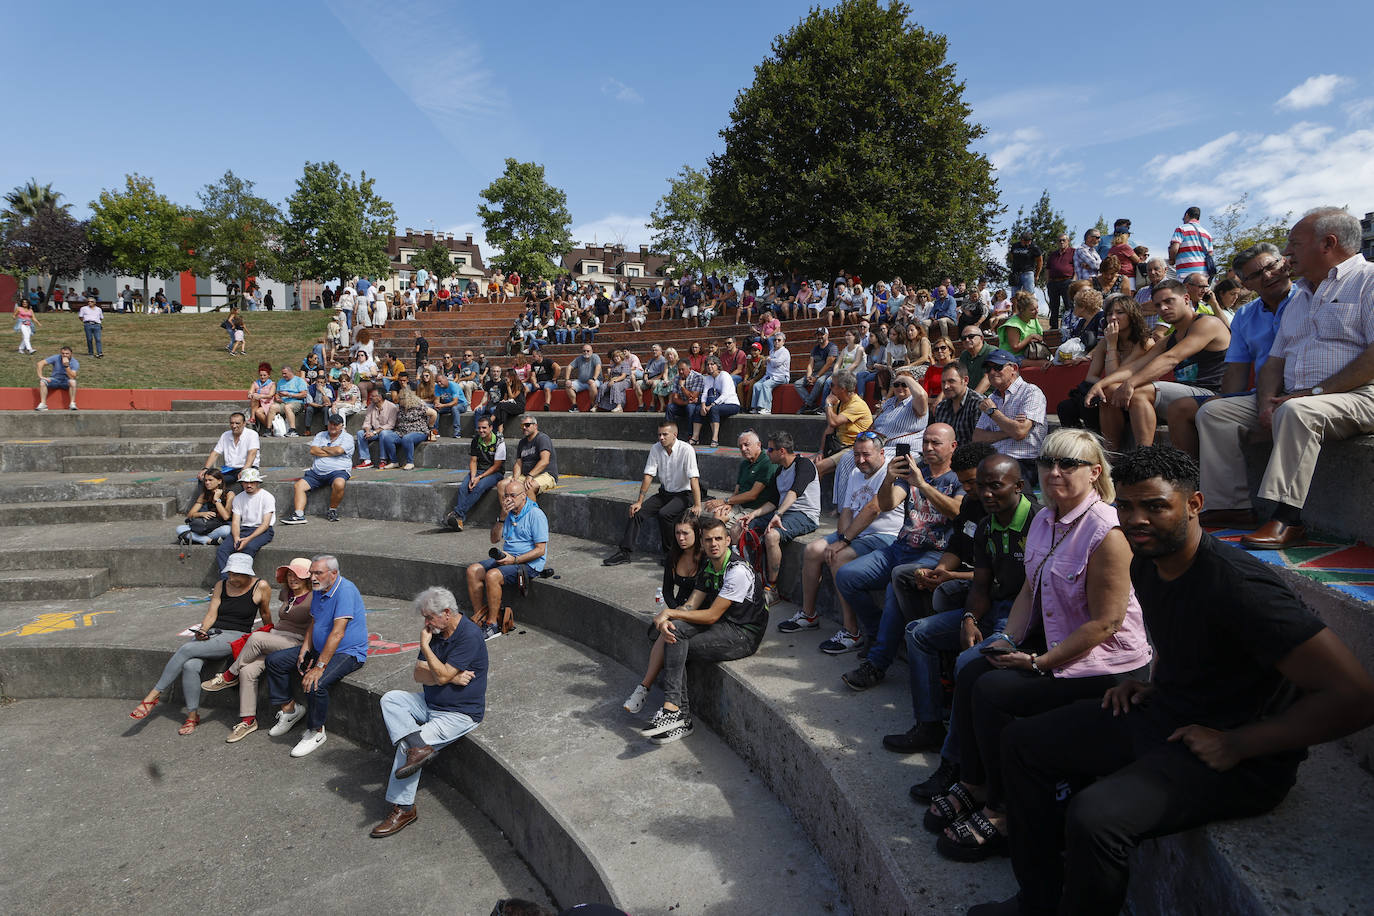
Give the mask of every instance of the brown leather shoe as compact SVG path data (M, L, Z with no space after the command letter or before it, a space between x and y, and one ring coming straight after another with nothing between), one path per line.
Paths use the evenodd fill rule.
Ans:
M393 805L392 812L369 833L372 838L383 838L388 837L400 831L413 822L418 819L418 809L413 805L408 812L401 805Z
M406 762L395 771L395 778L400 779L405 779L411 776L427 763L428 763L437 750L428 744L420 747L407 749Z
M1241 538L1242 545L1251 549L1284 549L1302 545L1306 540L1306 530L1304 525L1288 525L1278 520L1270 520L1252 534Z
M1213 509L1203 511L1199 516L1199 521L1202 526L1209 527L1255 529L1262 523L1251 509Z

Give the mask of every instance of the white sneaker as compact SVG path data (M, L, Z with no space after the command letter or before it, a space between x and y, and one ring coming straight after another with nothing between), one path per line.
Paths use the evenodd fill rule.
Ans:
M649 690L641 684L636 686L629 698L624 702L623 707L626 711L632 714L637 714L641 712L647 698Z
M788 619L780 622L777 627L778 632L789 633L818 628L819 624L818 618L807 617L803 611L799 610Z
M269 735L273 737L279 737L286 734L304 717L306 710L304 704L298 704L293 711L287 712L279 710L276 717L276 722L269 731Z
M33 408L37 411L46 411L49 409L46 404L40 404Z
M324 743L326 739L325 730L322 728L317 731L307 731L298 742L291 752L291 757L296 758L307 756Z

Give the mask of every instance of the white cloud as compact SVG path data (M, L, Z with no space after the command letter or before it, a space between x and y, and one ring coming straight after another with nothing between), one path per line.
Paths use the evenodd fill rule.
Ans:
M1043 135L1039 129L1033 127L1016 129L1006 133L989 133L984 140L991 148L987 154L989 161L998 172L1012 172L1044 157L1045 153Z
M649 216L644 214L626 214L614 212L596 219L574 225L571 231L574 242L578 244L623 244L628 248L649 244L652 234L648 226Z
M634 104L641 103L644 99L635 89L612 77L607 77L601 84L600 90L603 95L611 96L618 101Z
M1248 192L1255 217L1297 214L1320 205L1347 206L1360 212L1370 207L1374 176L1374 129L1341 131L1330 125L1301 122L1278 134L1229 134L1175 157L1157 157L1145 165L1145 172L1160 182L1160 195L1171 201L1214 208L1227 205Z
M1173 155L1159 155L1153 158L1144 166L1162 180L1169 180L1191 174L1217 160L1220 155L1241 140L1241 133L1233 131L1206 143L1196 149Z
M1309 78L1294 88L1276 103L1276 107L1282 110L1298 111L1327 105L1331 102L1336 92L1354 83L1350 78L1334 74L1320 74Z
M1348 124L1352 126L1360 126L1374 122L1374 98L1368 98L1348 103L1343 107L1346 115Z
M401 92L451 141L468 139L473 122L481 122L484 137L492 124L506 123L500 116L508 108L508 97L482 62L478 42L461 27L460 10L435 0L325 0L328 9ZM438 67L427 53L417 53L414 36L444 35L447 46L463 47L461 54L448 55ZM339 65L348 66L346 53ZM467 145L456 141L460 149Z

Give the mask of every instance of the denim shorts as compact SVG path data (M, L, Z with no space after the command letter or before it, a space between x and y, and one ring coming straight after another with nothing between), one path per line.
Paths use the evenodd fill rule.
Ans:
M883 549L895 542L896 535L870 534L862 534L851 542L849 546L856 554L856 558L864 556L872 552ZM825 538L826 543L833 544L839 540L839 531L832 533Z
M351 476L347 470L339 470L320 474L311 469L305 472L303 479L307 482L309 489L317 489L323 487L330 486L334 480L339 479L347 481Z
M789 510L781 515L781 522L780 543L786 543L798 537L815 531L819 524L812 520L803 513L797 510ZM754 521L754 526L762 535L777 512L773 512Z
M524 569L527 579L532 580L538 577L538 572L531 570L528 564L511 564L503 566L498 566L498 561L489 557L480 561L481 566L488 571L494 568L499 569L502 575L504 583L508 585L515 583L519 572Z

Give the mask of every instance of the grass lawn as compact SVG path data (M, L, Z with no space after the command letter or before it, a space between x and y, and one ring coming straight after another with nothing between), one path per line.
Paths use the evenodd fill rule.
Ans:
M322 310L306 312L254 312L244 314L247 356L231 356L225 349L228 334L219 326L227 313L159 315L106 313L103 330L104 359L87 358L83 326L75 314L60 312L36 314L38 326L33 336L34 355L18 354L19 338L10 315L0 317L9 338L0 354L0 387L36 387L35 361L56 353L62 344L70 345L80 364L79 383L88 388L134 388L249 389L260 361L272 363L275 377L284 361L297 366L315 340L324 334L331 314Z

